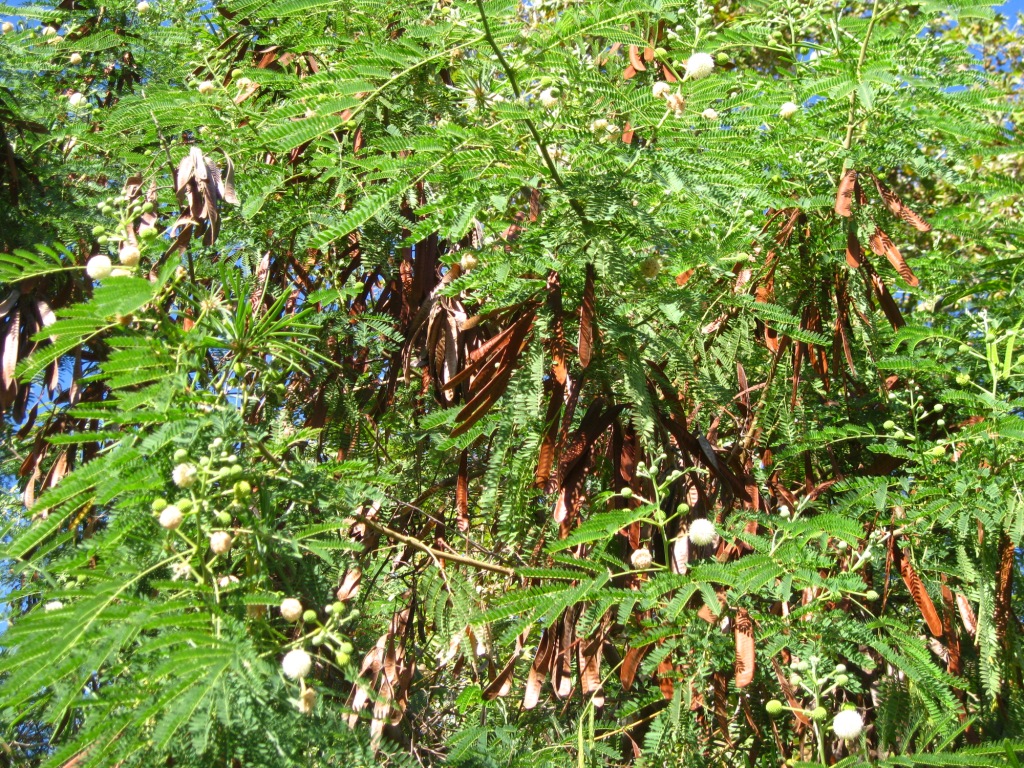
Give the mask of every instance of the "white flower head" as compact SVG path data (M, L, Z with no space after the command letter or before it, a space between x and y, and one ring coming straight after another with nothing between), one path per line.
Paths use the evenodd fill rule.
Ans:
M111 275L112 268L112 263L106 255L100 254L90 258L86 266L86 273L92 280L101 280Z
M227 553L231 548L233 544L233 539L229 533L221 531L210 534L209 541L211 551L218 555Z
M43 608L44 612L48 612L60 610L64 607L62 602L59 600L53 600L44 604Z
M174 563L170 566L172 582L187 579L191 576L191 569L188 563L179 561Z
M671 87L669 83L662 81L657 81L652 88L652 93L655 98L666 98L671 91Z
M461 271L465 273L471 271L477 267L479 262L476 256L472 253L467 251L462 256L460 262Z
M855 710L843 710L836 715L833 721L832 728L836 736L845 740L853 740L859 737L864 727L864 723L863 718L860 713Z
M649 568L653 562L653 557L649 549L645 548L639 548L631 553L630 562L634 569L641 570Z
M699 546L705 546L713 543L717 534L714 524L706 518L698 518L691 523L688 534L692 543Z
M160 525L167 530L175 530L180 526L183 520L183 514L177 506L173 505L169 505L161 511L158 520Z
M73 109L80 109L88 105L88 98L83 94L79 92L74 92L68 96L68 100L69 106Z
M710 121L715 121L719 119L719 113L714 109L709 107L701 113L703 118Z
M541 91L538 98L543 107L547 109L552 109L558 105L558 97L553 89L548 88Z
M607 119L600 118L593 121L590 126L590 130L594 132L602 131L608 128L609 123Z
M245 77L240 77L235 83L239 89L246 89L250 87L253 83L252 79Z
M187 463L183 463L175 466L172 472L172 479L175 485L182 488L186 488L194 484L197 478L198 473L195 466Z
M236 575L230 574L220 578L218 581L218 586L222 588L226 588L234 584L236 584L240 581Z
M685 77L688 79L697 80L707 76L714 70L714 60L710 54L704 53L695 53L690 56L685 65Z
M314 708L316 700L316 693L314 689L310 688L305 688L301 692L297 703L297 707L300 713L305 714L311 714Z
M782 119L789 119L800 111L801 107L795 103L787 100L780 108L779 114Z
M668 109L674 111L677 117L680 117L685 109L686 101L682 94L677 92L666 96L666 102Z
M145 15L149 11L151 6L146 0L143 0L137 4L136 8L139 15Z
M303 608L301 603L298 599L292 598L285 598L280 605L280 611L283 618L289 622L294 623L300 620L303 614Z
M81 54L75 52L70 55L69 60L70 64L75 65L79 64L83 61Z
M284 656L281 663L282 669L285 675L289 678L295 680L303 678L307 676L311 670L312 666L312 660L309 654L305 651L301 649L293 649Z
M203 95L207 95L211 93L215 90L215 86L213 82L209 80L207 80L199 83L197 87L198 92Z
M14 31L15 25L8 21L4 21L0 27L0 28L4 34Z
M44 27L41 31L42 37L52 37L56 36L57 32L56 28L48 25Z
M138 248L132 245L126 245L121 248L118 255L122 265L134 267L139 263L140 256L140 252Z

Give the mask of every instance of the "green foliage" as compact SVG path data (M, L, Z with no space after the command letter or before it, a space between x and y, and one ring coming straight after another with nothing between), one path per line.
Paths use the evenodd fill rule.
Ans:
M1017 765L1024 757L1020 554L1024 536L1021 305L1020 38L985 6L964 3L654 2L295 0L156 1L144 3L0 6L17 24L0 35L0 403L3 416L3 624L0 657L0 724L4 764L35 766L413 766Z

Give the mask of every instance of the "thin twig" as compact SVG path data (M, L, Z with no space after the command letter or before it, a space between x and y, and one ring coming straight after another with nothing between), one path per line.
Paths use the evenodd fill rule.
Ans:
M444 552L433 548L416 538L400 533L362 515L353 515L354 519L372 528L385 536L412 546L435 558L455 562L483 570L499 573L507 576L516 577L516 572L511 568L490 563L454 553Z

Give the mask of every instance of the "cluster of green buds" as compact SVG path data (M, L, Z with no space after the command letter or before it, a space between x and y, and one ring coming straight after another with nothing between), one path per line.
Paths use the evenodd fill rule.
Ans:
M217 555L226 554L234 544L233 534L225 529L231 527L236 516L247 507L252 493L252 487L244 477L244 472L237 455L226 450L223 439L217 438L211 442L209 454L199 457L194 463L187 449L177 449L173 455L174 465L171 476L173 484L186 493L172 502L162 497L154 500L152 508L161 526L168 530L177 530L188 516L197 520L199 533L208 537L210 549Z
M354 608L347 611L344 602L336 601L324 605L322 612L324 617L323 621L317 611L312 609L303 609L301 602L295 598L286 598L281 603L280 610L282 617L287 621L294 623L301 622L309 627L302 640L309 639L312 646L331 650L338 665L344 667L350 660L353 646L342 633L343 628L356 620L360 615L359 610Z
M92 233L100 244L109 244L114 245L127 239L125 234L139 216L155 212L156 208L154 203L141 200L132 201L121 195L107 198L97 204L97 209L103 216L114 219L115 223L112 228L101 223L93 228ZM151 241L159 235L155 227L145 226L139 230L139 236L142 241Z
M898 391L893 391L888 394L888 399L894 408L900 408L906 412L908 424L906 429L891 418L887 420L881 425L889 437L911 443L916 442L916 435L927 420L934 419L934 425L942 429L947 424L942 416L945 405L938 403L926 407L921 394L920 385L911 379L906 389ZM940 455L946 451L940 446L936 446L940 450L932 451L932 455Z
M834 665L830 671L826 671L826 666L831 666L818 656L810 655L807 660L794 659L790 665L789 684L797 691L803 693L803 698L809 698L811 702L807 706L795 707L788 706L776 699L768 701L765 706L766 712L773 717L778 717L787 711L802 714L815 723L819 723L827 718L829 713L824 704L825 699L836 694L841 689L847 687L850 681L846 666L841 663Z

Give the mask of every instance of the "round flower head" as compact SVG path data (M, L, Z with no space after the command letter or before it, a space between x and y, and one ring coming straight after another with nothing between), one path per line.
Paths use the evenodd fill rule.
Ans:
M463 272L470 272L478 266L478 259L471 252L465 252L460 261L460 267Z
M58 600L54 600L48 602L44 604L43 608L44 612L49 612L63 609L63 603Z
M769 715L775 717L783 712L784 707L781 701L773 699L766 702L765 709Z
M316 696L315 690L311 688L305 688L300 694L297 704L297 707L300 713L305 714L311 714L315 706Z
M716 535L716 530L714 524L705 518L699 518L692 522L689 529L689 537L692 543L699 546L704 546L713 543Z
M539 98L540 103L547 109L551 109L558 105L558 97L551 88L540 91Z
M694 80L700 79L710 74L714 68L714 59L708 53L694 53L688 59L685 66L685 77Z
M174 562L170 567L172 581L178 581L189 578L191 574L191 569L189 564L184 562Z
M200 94L205 95L212 93L215 89L214 83L208 80L200 82L197 88Z
M52 26L45 26L41 31L42 37L53 37L57 35L57 30Z
M8 21L5 21L0 28L4 34L14 31L15 27L14 24Z
M210 548L214 553L218 555L227 553L232 548L233 540L229 533L222 531L211 533L209 538Z
M70 64L75 65L79 64L83 61L81 54L75 52L70 55L69 60Z
M833 721L832 729L836 736L845 740L853 740L859 737L864 727L864 722L862 716L855 710L845 710L838 713Z
M195 466L185 463L176 465L172 472L172 479L175 485L179 487L184 488L191 486L195 481L197 477L197 470Z
M630 561L633 567L638 570L643 570L649 568L653 562L653 557L649 549L645 548L641 548L636 550L631 554Z
M139 262L140 256L140 252L137 247L130 245L126 245L119 250L119 261L126 266L136 266Z
M182 522L183 518L181 510L175 505L169 505L162 510L158 519L161 526L168 530L174 530L178 528Z
M662 81L657 81L652 88L652 93L655 98L666 98L671 91L671 87L669 83Z
M681 117L686 105L686 101L681 93L673 93L666 96L666 102L668 109L674 111L677 117Z
M312 666L312 660L309 654L301 649L295 649L288 652L283 658L281 664L284 674L289 678L295 680L303 678L307 676L311 670Z
M595 132L603 130L607 128L609 124L607 119L600 118L593 121L590 126L591 131Z
M69 106L73 109L78 109L88 105L88 99L83 93L75 92L69 95L68 100Z
M244 77L240 77L235 83L239 89L246 89L252 86L253 82L250 78Z
M302 617L303 613L303 608L301 603L298 599L292 598L286 598L281 602L280 609L281 615L286 621L294 623L299 621Z
M112 268L112 264L109 258L105 255L100 254L90 258L86 266L86 273L92 280L101 280L111 275Z
M707 120L712 121L718 120L719 116L718 112L712 108L706 108L702 113L702 117Z
M661 261L657 256L650 256L642 262L640 270L643 277L649 279L654 279L660 274L662 266Z
M225 588L238 583L240 581L237 576L232 574L221 577L218 581L218 585L222 588Z
M139 15L145 15L150 9L150 4L144 0L142 2L138 3L136 7Z
M800 111L801 107L793 102L787 100L780 108L779 114L782 119L788 119Z

